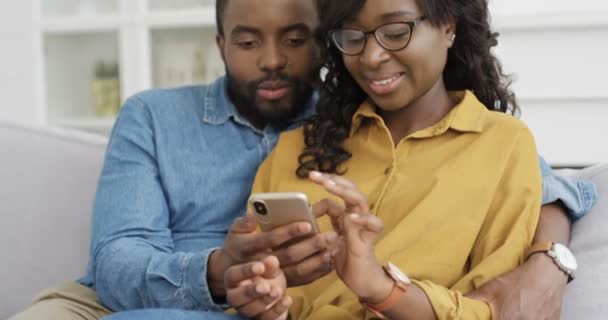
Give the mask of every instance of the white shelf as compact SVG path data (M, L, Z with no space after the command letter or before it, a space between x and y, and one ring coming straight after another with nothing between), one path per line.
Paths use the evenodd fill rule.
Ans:
M151 30L150 41L151 47L153 87L172 87L200 83L207 83L224 74L225 69L215 43L215 28L205 27L178 28L177 29L169 28Z
M197 27L215 27L215 8L195 8L193 9L169 9L149 11L145 19L145 21L149 27L154 29L165 28Z
M39 75L43 94L41 105L44 121L49 124L106 134L110 132L115 120L114 115L118 91L122 102L135 93L153 88L204 83L224 73L223 64L215 45L215 1L211 0L36 0L38 9L36 23L40 41L40 62L43 66ZM102 68L101 63L112 66L118 65L118 78L114 67Z
M215 0L147 0L148 8L151 10L177 9L179 8L184 9L188 9L204 7L214 7L216 2Z
M587 11L583 12L554 12L539 14L530 13L530 14L515 13L498 15L493 16L493 23L496 29L500 31L541 31L559 32L564 30L597 29L604 29L608 27L608 11L598 11L592 12Z
M40 3L40 12L43 17L52 17L56 18L82 15L111 14L116 14L119 10L118 0L38 0Z
M102 15L100 16L80 16L56 18L45 18L42 22L42 31L45 33L63 33L67 34L72 33L88 33L93 32L116 31L120 28L123 23L122 19L115 15Z
M77 128L79 129L101 131L99 130L110 130L114 124L116 117L109 117L107 118L66 118L52 119L50 122L55 125L66 127Z

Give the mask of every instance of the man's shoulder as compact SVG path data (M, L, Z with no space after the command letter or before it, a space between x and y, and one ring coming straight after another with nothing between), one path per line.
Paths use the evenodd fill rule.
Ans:
M135 104L144 105L148 108L153 109L165 109L184 108L190 106L202 104L209 89L210 85L193 85L191 86L184 86L172 88L154 89L144 91L136 94L129 98L129 101L135 102Z
M130 116L151 118L164 123L171 122L171 119L180 122L185 122L195 119L200 119L204 118L206 114L221 107L224 99L219 95L224 91L220 88L223 85L221 77L214 82L204 85L193 85L170 88L154 89L143 91L132 96L127 100L121 112L121 117Z

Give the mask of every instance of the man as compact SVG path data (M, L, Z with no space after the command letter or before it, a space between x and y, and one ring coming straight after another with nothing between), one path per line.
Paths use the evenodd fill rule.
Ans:
M315 100L313 89L318 70L318 52L313 36L318 23L314 0L217 0L218 45L226 66L227 76L209 85L146 92L132 97L125 103L111 137L95 203L89 269L81 280L43 293L30 308L13 319L97 319L111 314L111 319L229 319L237 317L223 314L226 288L225 283L232 285L233 274L224 274L230 267L261 259L268 250L296 236L309 233L310 225L298 223L280 228L270 233L257 234L251 216L243 217L252 182L258 166L273 148L281 131L295 128L300 121L312 113ZM514 272L489 284L477 294L509 312L519 309L519 297L509 296L500 284L506 282L521 292L534 288L528 299L545 308L539 312L557 311L567 278L546 255L535 255ZM309 283L331 271L330 254L324 250L335 241L335 233L321 234L275 253L290 287ZM567 243L569 223L558 203L545 207L537 236L538 241L550 240ZM272 309L261 309L256 314L259 319L271 319L281 314ZM266 258L263 262L270 278L278 266L275 260ZM572 202L568 207L577 212L581 212L581 202ZM565 190L558 182L548 185L561 193ZM243 291L243 295L270 294L265 287L260 293Z

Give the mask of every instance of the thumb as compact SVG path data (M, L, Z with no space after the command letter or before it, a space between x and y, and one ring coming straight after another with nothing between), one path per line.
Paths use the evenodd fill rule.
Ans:
M256 221L254 216L250 213L246 213L245 215L236 219L235 220L230 229L230 232L235 233L250 233L255 232L256 228Z

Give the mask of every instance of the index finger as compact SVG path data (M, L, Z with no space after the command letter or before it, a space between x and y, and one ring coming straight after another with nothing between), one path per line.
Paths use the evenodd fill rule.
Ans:
M295 222L293 223L278 227L274 229L256 234L254 238L243 244L242 250L247 253L254 253L269 250L278 247L291 240L300 237L308 235L312 232L312 225L307 222Z
M312 210L314 215L318 218L324 215L327 215L331 217L338 217L342 215L345 209L344 204L331 199L324 199L313 205Z
M346 185L344 185L332 179L328 179L321 183L325 190L334 195L339 197L343 199L348 211L355 209L363 213L369 213L369 207L367 202L367 198L362 192L355 188L352 188Z

